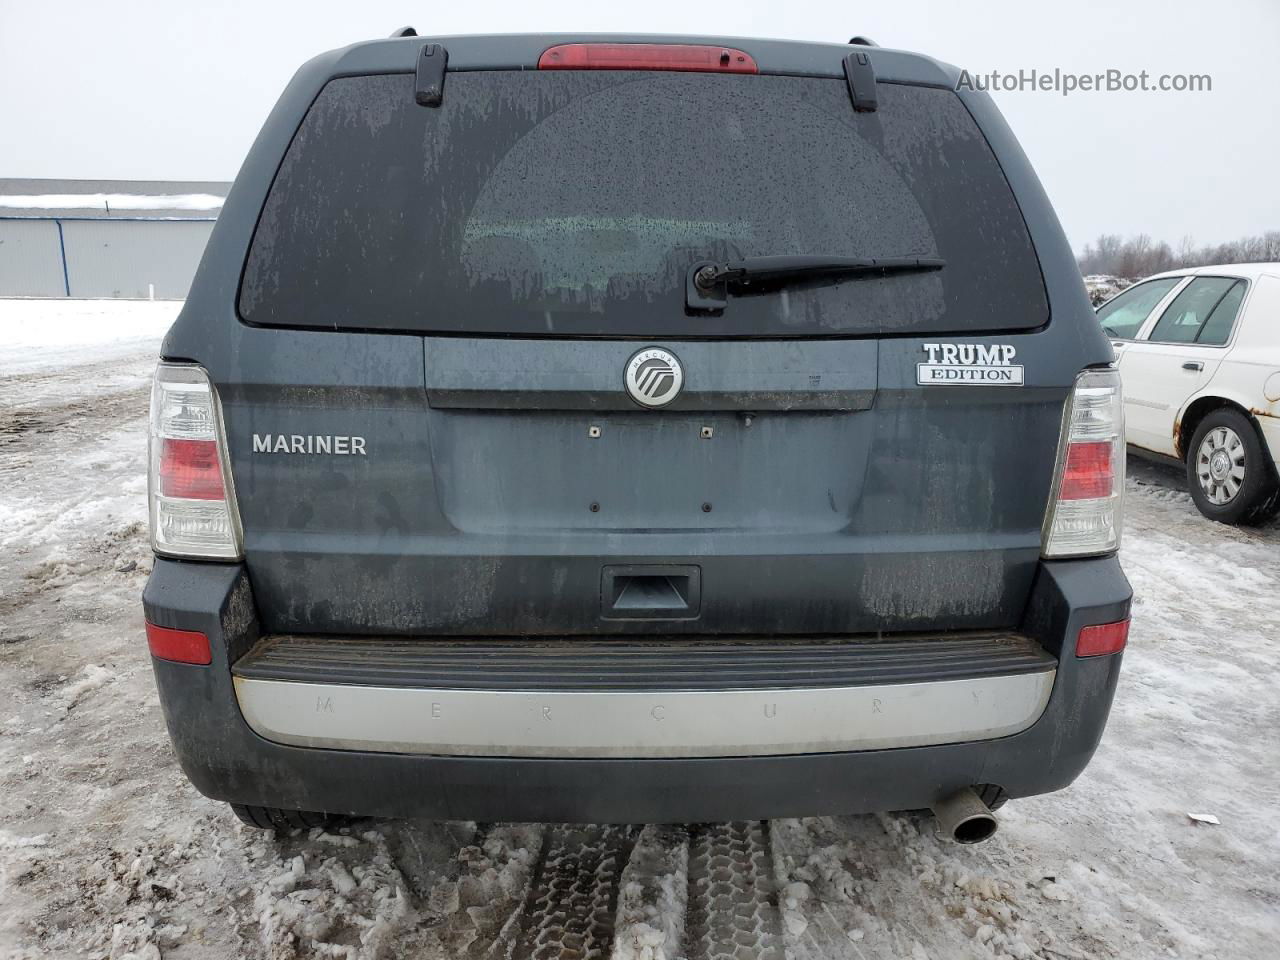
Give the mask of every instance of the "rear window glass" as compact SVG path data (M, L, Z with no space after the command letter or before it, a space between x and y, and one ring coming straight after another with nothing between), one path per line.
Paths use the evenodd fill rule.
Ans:
M889 332L945 332L1031 328L1046 322L1048 310L1039 269L1020 211L989 147L957 96L948 90L881 83L878 113L855 114L844 81L811 78L616 71L494 72L449 73L441 108L417 106L409 74L332 79L314 102L287 152L267 198L245 265L239 305L245 321L266 325L452 333L589 336L811 336ZM942 257L948 264L939 272L799 285L753 296L731 296L722 316L686 315L685 274L694 261L803 253L859 257Z
M1153 342L1182 343L1198 342L1207 323L1224 301L1229 299L1227 310L1210 330L1210 337L1228 333L1241 300L1228 296L1238 285L1243 296L1243 282L1222 277L1201 277L1192 280L1172 302L1155 325L1149 337ZM1224 337L1216 343L1226 342Z
M1246 290L1246 282L1238 279L1231 287L1213 310L1197 335L1196 342L1202 344L1220 346L1227 343Z

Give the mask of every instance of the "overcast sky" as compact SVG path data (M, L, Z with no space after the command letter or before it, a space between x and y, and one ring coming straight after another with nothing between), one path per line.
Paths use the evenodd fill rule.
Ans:
M1041 177L1076 250L1100 232L1146 233L1175 245L1186 234L1205 244L1280 227L1280 196L1275 173L1280 155L1280 116L1275 65L1280 41L1279 0L1058 1L1050 3L929 0L718 2L531 0L458 3L331 0L180 3L169 0L130 0L129 4L81 0L0 0L0 177L230 180L276 97L298 65L319 51L385 35L410 23L424 35L481 32L623 31L721 34L838 41L863 33L885 46L921 51L979 74L1035 69L1091 73L1113 68L1132 73L1212 75L1212 92L1085 93L1001 92L993 94Z

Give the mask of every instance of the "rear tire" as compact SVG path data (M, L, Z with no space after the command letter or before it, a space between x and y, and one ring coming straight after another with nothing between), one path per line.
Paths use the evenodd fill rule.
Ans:
M346 819L340 816L321 812L301 811L253 805L230 803L229 805L237 817L248 826L281 832L296 829L328 828L342 823Z
M1263 522L1276 514L1280 506L1280 489L1274 467L1253 423L1242 413L1229 406L1212 410L1199 424L1188 448L1186 463L1188 489L1198 509L1209 519L1230 524L1254 524Z

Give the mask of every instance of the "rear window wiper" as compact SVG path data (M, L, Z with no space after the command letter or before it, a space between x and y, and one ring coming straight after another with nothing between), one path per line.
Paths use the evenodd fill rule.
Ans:
M693 264L688 270L686 280L686 304L692 310L718 311L725 308L729 292L741 295L775 290L792 283L880 276L940 270L946 265L944 259L913 257L861 258L820 255L760 256L725 262L704 261Z

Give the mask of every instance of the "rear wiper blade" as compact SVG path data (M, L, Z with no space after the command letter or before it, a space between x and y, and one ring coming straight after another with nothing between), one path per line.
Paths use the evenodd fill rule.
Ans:
M724 262L704 261L693 264L688 270L686 280L686 302L689 309L718 311L725 307L729 292L741 294L776 289L789 283L827 279L835 281L848 278L881 276L939 270L946 266L944 259L915 257L859 258L822 255L798 255L794 256L759 256Z

